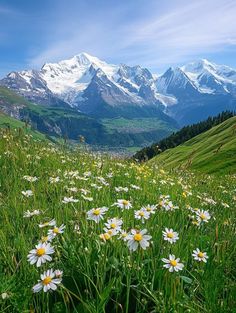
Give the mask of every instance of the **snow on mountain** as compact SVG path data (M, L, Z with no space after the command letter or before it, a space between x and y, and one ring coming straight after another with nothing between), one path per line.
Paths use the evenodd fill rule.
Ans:
M81 53L67 60L64 60L57 63L46 63L40 71L33 70L9 73L5 78L0 81L0 84L8 87L14 90L33 102L53 106L72 106L84 112L102 111L106 105L113 107L135 107L154 107L168 111L169 108L170 115L179 113L177 111L196 106L204 106L214 102L216 96L218 101L220 96L229 96L228 101L232 103L230 96L236 98L236 70L224 65L219 65L210 62L204 59L189 63L181 67L169 68L164 74L160 75L153 74L147 69L140 66L130 66L123 64L118 65L110 64L86 53Z
M205 93L230 93L230 86L236 86L236 71L227 66L222 65L218 65L214 63L210 63L207 59L202 59L195 62L188 63L190 64L185 65L181 68L189 78L198 88L200 92Z

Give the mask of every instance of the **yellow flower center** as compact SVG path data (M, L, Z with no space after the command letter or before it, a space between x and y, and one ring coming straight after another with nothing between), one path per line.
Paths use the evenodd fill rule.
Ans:
M134 238L135 241L141 241L143 237L142 234L138 233L136 234L135 234L133 238Z
M47 242L48 238L48 236L42 236L41 239L42 242Z
M109 233L105 233L104 236L105 239L108 240L110 239L110 237Z
M112 230L108 230L107 234L108 232L109 236L110 234L111 236L113 231Z
M150 212L152 210L150 209L152 208L148 207L147 206L146 211Z
M115 223L111 223L111 228L115 229L116 228L116 224Z
M173 238L174 237L173 233L169 232L168 234L167 232L167 237L169 238Z
M203 252L199 252L198 255L198 257L203 258L204 256Z
M49 276L47 276L47 277L43 279L42 283L44 284L42 285L48 285L52 280L53 279Z
M53 233L58 234L59 232L59 228L55 227L53 230Z
M122 204L125 206L129 204L129 201L125 200L124 201L123 199Z
M122 233L122 237L124 238L127 237L127 233Z
M96 209L94 209L93 214L95 215L99 215L100 213L100 209L98 208Z
M140 211L142 212L139 212L139 216L143 217L144 216L144 212Z
M43 226L48 226L49 224L49 222L45 222L44 224L43 222Z
M36 253L38 257L39 255L39 257L45 254L45 248L39 248L40 249L37 249Z
M174 267L177 265L177 261L175 260L170 260L170 264Z
M201 212L200 217L202 220L206 219L206 216L203 212L202 214Z

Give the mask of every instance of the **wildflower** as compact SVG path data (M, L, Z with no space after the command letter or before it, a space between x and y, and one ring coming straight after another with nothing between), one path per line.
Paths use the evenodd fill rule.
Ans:
M131 183L130 187L136 190L141 190L141 188L139 186L132 184Z
M149 240L153 237L149 235L146 235L147 231L146 229L140 231L133 229L132 229L130 234L126 237L128 242L127 244L129 249L132 251L138 250L137 249L139 245L142 249L146 250L146 248L150 246Z
M73 196L71 197L64 197L64 200L63 198L62 203L66 203L64 204L71 203L76 203L80 200L76 199L74 199Z
M58 177L51 177L50 176L49 181L51 184L56 183L60 181L60 178Z
M103 234L101 234L99 235L100 239L103 239L101 240L106 241L110 239L111 237L111 235L107 232Z
M194 257L194 260L196 260L200 262L201 262L201 261L206 263L208 258L207 253L205 252L201 252L199 248L195 249L197 250L193 250L192 256Z
M53 238L52 236L42 236L40 240L40 243L44 243L51 242Z
M149 205L149 203L146 207L142 207L142 209L150 213L150 214L154 214L156 209L156 205Z
M150 215L150 213L144 209L139 210L135 211L135 219L140 219L142 222L143 224L145 220L146 218L146 220L149 219Z
M62 280L61 276L57 276L57 273L61 272L60 273L62 276L62 272L58 270L54 271L52 270L54 269L52 269L45 271L41 276L41 281L33 287L33 291L34 293L39 292L43 289L44 292L46 292L50 290L56 290L58 285L60 284Z
M119 239L123 239L121 240L126 241L128 240L127 236L128 238L128 233L124 230L120 230L120 234Z
M167 264L164 264L163 267L169 269L169 272L173 272L175 271L177 272L183 269L184 265L185 264L179 263L180 259L178 257L176 260L175 255L170 254L169 257L169 259L162 258L162 261Z
M34 182L38 180L38 179L35 175L34 177L26 175L22 177L24 178L22 179L24 179L30 182Z
M210 219L211 217L208 211L200 210L199 210L196 212L197 216L197 220L200 222L205 222L207 223Z
M64 232L65 226L63 223L60 227L58 227L55 225L53 229L48 230L48 236L54 238L59 234L62 234Z
M163 239L171 243L171 244L176 242L179 238L178 233L173 231L173 229L171 229L165 228L165 231L162 231L163 235Z
M39 267L44 263L47 261L51 261L52 259L49 254L53 254L55 252L54 248L49 244L51 243L38 243L40 244L36 245L36 249L31 250L28 255L27 258L31 265L36 263L36 266Z
M23 217L29 218L33 216L39 215L42 213L38 210L31 211L27 210L26 212L25 210Z
M87 218L88 220L92 220L96 222L97 224L102 218L103 220L103 216L108 209L107 207L103 207L99 208L94 208L88 211L87 214Z
M128 190L128 187L115 187L115 191L118 192L128 192L129 188Z
M24 195L24 196L29 197L33 196L33 191L31 190L28 190L20 192Z
M123 223L122 219L114 218L110 219L108 219L106 224L105 222L105 226L108 228L106 229L111 229L115 230L120 231L121 227Z
M41 224L39 224L40 229L41 228L49 226L55 226L56 224L56 223L55 219L53 219L47 222L45 222Z
M114 204L117 205L119 208L124 209L128 209L132 208L132 205L130 201L128 200L123 199L119 199L118 198L117 203Z
M9 298L10 296L7 292L3 292L1 295L1 298L4 300Z

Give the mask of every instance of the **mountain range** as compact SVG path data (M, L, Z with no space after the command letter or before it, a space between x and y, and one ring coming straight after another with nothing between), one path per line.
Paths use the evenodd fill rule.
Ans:
M69 59L54 63L47 63L39 70L30 70L10 73L0 81L0 85L9 88L35 105L58 108L62 110L73 110L74 114L82 114L99 122L109 119L126 119L128 129L130 121L134 119L153 119L163 122L170 131L178 127L196 122L217 114L224 110L236 110L236 70L227 66L215 64L203 59L175 68L171 67L161 75L154 74L147 69L140 66L129 66L124 64L116 65L107 63L86 53L81 53Z

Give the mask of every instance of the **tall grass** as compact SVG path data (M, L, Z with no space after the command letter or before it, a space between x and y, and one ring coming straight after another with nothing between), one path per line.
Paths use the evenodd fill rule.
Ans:
M42 142L36 142L30 137L5 130L1 135L0 144L0 186L1 190L0 201L0 312L9 313L35 312L39 313L60 312L97 313L110 312L114 313L173 312L234 312L236 306L235 265L236 254L235 249L236 245L235 232L236 176L217 177L197 175L187 172L172 173L164 172L153 164L138 165L128 161L97 154L87 153L79 148L72 151ZM128 232L132 229L146 229L152 237L150 247L130 252L127 243L115 236L104 242L99 235L105 232L103 228L107 218L118 217L123 219L123 229ZM51 243L55 249L53 260L38 268L27 261L27 255L49 228L39 228L38 224L55 218L58 226L65 224L66 228L63 234L59 234ZM62 283L55 292L32 293L32 288L40 278L40 274L50 268L63 270ZM163 267L162 258L168 258L170 253L178 257L184 265L183 271L171 273ZM208 210L211 215L210 221L199 226L193 224L191 217L193 214L188 207ZM157 204L156 212L144 223L134 218L134 211L149 204ZM93 221L87 219L87 213L90 209L104 206L109 208L102 221L97 224ZM165 227L172 228L179 233L179 240L173 245L163 240L162 232ZM159 205L161 195L167 195L179 209L167 211ZM209 257L207 263L194 261L192 251L197 248L205 251ZM118 199L130 200L133 206L130 210L122 210L114 204ZM40 210L41 214L28 218L23 216L27 210ZM78 202L65 204L61 200L73 196ZM26 175L38 177L38 181L30 182L23 178ZM28 198L21 193L27 190L32 190L33 196ZM115 187L128 187L128 191L116 192ZM49 181L50 177L60 177L56 184ZM71 187L79 189L75 192L69 191ZM133 185L139 186L140 190L134 189Z

